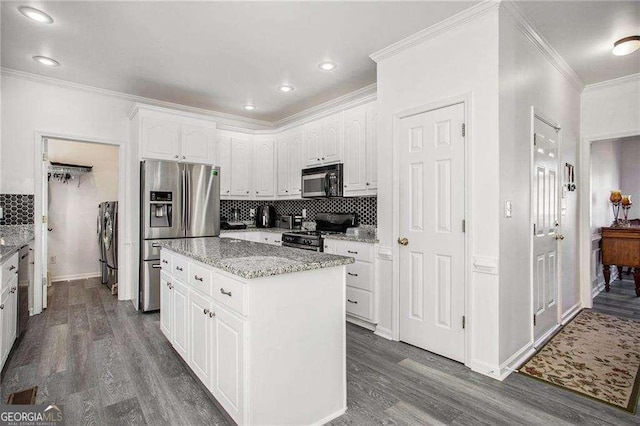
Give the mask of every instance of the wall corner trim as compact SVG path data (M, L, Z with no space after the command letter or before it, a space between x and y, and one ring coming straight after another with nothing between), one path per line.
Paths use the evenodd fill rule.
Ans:
M592 84L589 84L584 87L583 93L587 93L602 90L609 89L615 87L620 86L631 83L636 83L640 84L640 73L637 73L614 79L604 81Z
M565 78L573 86L580 92L584 89L585 85L576 73L562 57L540 33L535 28L529 20L525 16L516 5L514 1L502 1L499 6L505 11L507 16L513 21L519 30L546 58Z
M410 48L435 38L451 30L455 29L484 15L498 9L500 2L492 0L485 0L480 3L462 11L429 27L371 54L370 57L374 62L379 63L384 60L394 56Z

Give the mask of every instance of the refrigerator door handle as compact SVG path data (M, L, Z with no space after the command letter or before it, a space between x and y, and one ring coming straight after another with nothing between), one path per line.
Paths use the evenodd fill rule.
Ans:
M181 190L182 194L181 201L181 212L182 228L183 234L186 229L186 200L187 196L186 181L186 176L184 168L181 171Z
M191 230L191 202L192 204L191 196L192 198L191 171L186 169L185 170L185 177L187 192L187 199L185 204L186 216L186 230Z

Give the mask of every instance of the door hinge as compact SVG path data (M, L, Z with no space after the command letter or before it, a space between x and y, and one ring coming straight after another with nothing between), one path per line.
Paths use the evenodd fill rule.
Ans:
M533 324L535 328L536 325L536 316L534 313L533 318Z
M534 147L537 143L537 133L534 133L533 137L533 141Z
M48 278L44 277L42 279L42 285L45 286L47 285L47 279Z
M45 161L49 161L48 158L48 152L47 154L46 152L42 154L42 161L47 162Z
M466 126L464 122L462 125L462 136L465 137L466 135Z
M462 328L465 329L466 327L466 316L463 316L462 319Z
M47 222L48 224L48 217L47 215L43 215L42 218L42 223L46 224Z
M533 227L533 234L535 237L536 233L536 225L534 222Z
M464 218L462 221L462 232L465 233L466 231L466 221Z

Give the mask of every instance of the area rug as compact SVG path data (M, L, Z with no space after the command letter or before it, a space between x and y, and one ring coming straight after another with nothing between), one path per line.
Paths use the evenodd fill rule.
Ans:
M35 404L38 386L31 388L27 389L17 392L11 393L8 398L7 403L9 405L31 405Z
M635 413L640 385L640 322L594 312L590 310L583 310L528 361L520 368L519 372L625 410L631 413Z

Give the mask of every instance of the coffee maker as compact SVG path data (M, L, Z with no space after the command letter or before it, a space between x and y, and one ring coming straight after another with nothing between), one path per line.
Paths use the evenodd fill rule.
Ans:
M256 218L256 227L261 228L271 228L275 226L276 220L276 214L274 206L270 205L266 205L257 207Z

